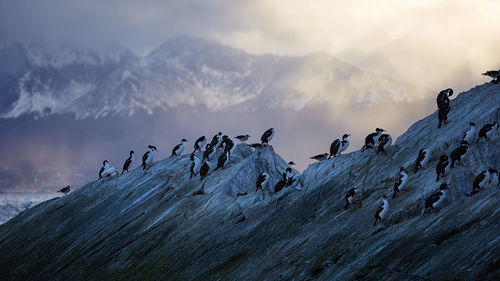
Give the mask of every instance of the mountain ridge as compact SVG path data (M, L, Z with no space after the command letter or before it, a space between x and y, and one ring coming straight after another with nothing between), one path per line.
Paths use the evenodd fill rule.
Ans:
M271 108L282 107L297 110L312 100L336 105L331 98L345 100L341 105L381 102L388 99L401 100L421 99L427 96L428 91L413 85L361 70L325 53L320 53L299 57L292 57L273 55L255 55L220 43L214 40L183 37L176 37L168 40L145 56L139 57L123 47L109 43L103 46L84 46L73 43L40 42L3 44L0 50L0 59L4 66L0 71L0 87L1 95L0 118L15 118L26 114L41 117L53 114L74 114L78 118L98 118L114 114L132 115L139 109L153 115L155 110L164 110L181 105L195 106L202 105L215 111L250 102L250 107L260 107L263 100ZM12 51L8 46L16 46Z

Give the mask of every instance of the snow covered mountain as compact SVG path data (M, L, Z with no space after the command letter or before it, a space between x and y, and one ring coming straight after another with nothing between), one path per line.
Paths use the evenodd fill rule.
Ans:
M254 110L259 107L273 108L280 107L298 110L312 102L328 103L338 110L350 105L365 106L387 100L406 101L425 97L427 91L410 84L362 71L327 54L320 53L302 57L288 57L272 55L255 55L224 45L212 40L178 37L169 40L144 57L137 57L129 51L115 44L88 46L75 43L58 43L43 41L23 44L13 43L0 45L0 118L14 118L25 115L40 117L56 114L73 113L77 118L100 117L111 115L132 115L138 111L144 111L151 114L156 110L165 110L182 105L206 107L210 111L217 111L242 104L247 110Z

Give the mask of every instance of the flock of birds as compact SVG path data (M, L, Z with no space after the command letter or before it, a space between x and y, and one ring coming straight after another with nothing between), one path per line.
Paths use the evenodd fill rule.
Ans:
M205 136L200 137L194 142L193 151L190 156L190 179L199 174L201 182L206 178L211 168L210 160L218 150L224 150L218 158L215 170L224 169L236 146L229 136L218 132L208 144ZM475 142L476 126L474 122L470 122L470 127L464 134L461 142L451 153L449 157L445 154L441 155L436 166L436 182L446 177L446 173L457 165L461 165L461 161L467 153L470 144ZM392 135L385 133L384 129L376 128L374 133L369 134L365 139L365 143L361 149L362 152L368 149L375 149L377 154L388 155L388 149L392 143ZM474 178L472 191L466 195L471 196L492 183L498 185L498 171L489 167ZM426 198L422 193L425 203L424 214L430 210L438 212L438 208L447 196L448 184L444 180L440 185L438 190ZM341 138L334 140L330 146L330 152L316 155L309 158L319 161L323 161L338 156L349 147L348 134L344 134ZM439 121L438 128L447 123L446 117L450 109L448 96L453 94L453 89L447 89L440 92L437 99L439 111L438 117ZM282 178L274 185L274 192L276 193L298 181L298 175L293 172L291 166L295 164L292 160L286 170L282 174ZM498 130L498 122L487 123L480 129L475 144L482 139L491 139ZM376 209L374 227L380 219L384 223L389 213L389 204L387 196L383 195L381 205ZM392 200L406 186L409 177L402 166L399 172L399 178L394 182ZM142 158L142 168L146 173L152 165L157 148L153 145L149 145ZM430 159L430 150L421 148L415 162L415 173L427 166ZM346 192L344 209L358 205L363 206L360 201L355 200L355 196L359 189L351 188ZM110 165L108 160L104 160L99 173L99 179L119 174L115 167ZM264 190L270 179L269 173L263 172L258 175L256 182L256 193L261 190L263 198L265 198ZM274 128L270 128L261 136L261 143L249 144L253 148L258 148L268 146L275 133ZM171 157L179 156L183 153L187 139L183 139L173 148ZM128 172L134 160L134 151L132 150L123 165L121 174ZM482 74L493 78L492 83L497 84L500 80L500 70L488 71ZM251 137L247 134L234 137L244 143ZM69 185L57 191L66 194L71 190ZM205 148L201 161L195 154L197 152L201 152L204 146Z

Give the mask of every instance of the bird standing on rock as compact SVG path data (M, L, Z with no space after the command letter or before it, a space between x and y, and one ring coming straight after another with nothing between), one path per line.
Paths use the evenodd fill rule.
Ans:
M436 172L437 176L436 178L436 182L438 182L441 177L445 177L449 166L449 159L447 155L441 155L438 163L436 167Z
M175 146L172 151L171 157L176 156L180 156L182 153L185 147L185 144L183 144L189 140L183 138L181 141L181 143Z
M203 137L200 137L195 141L194 146L194 152L197 151L201 152L201 150L205 144L207 140L205 136L201 136Z
M262 135L261 139L261 143L264 145L268 145L268 144L271 140L273 137L275 132L274 128L270 128Z
M142 164L143 170L147 170L152 166L153 158L154 160L154 155L157 150L157 148L156 147L152 145L148 145L149 150L143 155L142 160Z
M70 192L70 186L68 185L64 187L57 191L63 193L65 195Z
M386 218L388 217L389 211L389 204L386 196L384 194L382 198L383 204L379 207L378 207L375 213L375 220L373 224L374 227L379 219L383 223L385 223Z
M365 150L370 148L374 148L376 144L377 144L380 137L385 130L380 128L376 128L375 133L372 133L368 135L365 139L365 143L361 149L361 152L365 151Z
M422 169L426 166L429 161L430 157L429 151L426 149L421 149L418 154L415 166L415 173L417 173L418 169Z
M342 138L342 141L340 138L335 140L331 145L330 148L330 154L328 158L329 160L333 155L333 157L340 156L341 154L341 152L345 151L348 147L349 146L349 142L347 138L351 135L347 134L344 134Z
M235 137L236 139L240 140L241 143L243 143L248 140L248 138L251 136L247 134L245 135L239 135Z
M123 166L122 173L120 174L122 174L126 171L128 172L130 166L134 160L134 152L132 149L129 154L129 156L126 160Z
M310 159L313 159L319 161L327 160L328 154L329 153L323 153L325 154L320 154L310 157Z

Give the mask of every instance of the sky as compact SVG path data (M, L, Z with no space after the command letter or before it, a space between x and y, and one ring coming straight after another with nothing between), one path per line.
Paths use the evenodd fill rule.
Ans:
M364 69L414 83L435 90L450 87L460 90L467 90L471 85L488 81L479 74L484 70L500 68L500 19L498 15L500 0L439 0L425 1L411 0L353 1L321 0L302 1L294 0L212 0L132 1L128 0L88 1L36 0L16 1L4 0L0 2L0 42L30 40L39 38L72 39L87 41L116 41L140 55L145 55L170 37L183 35L216 39L226 44L254 53L271 53L285 55L303 55L315 52L326 52Z

